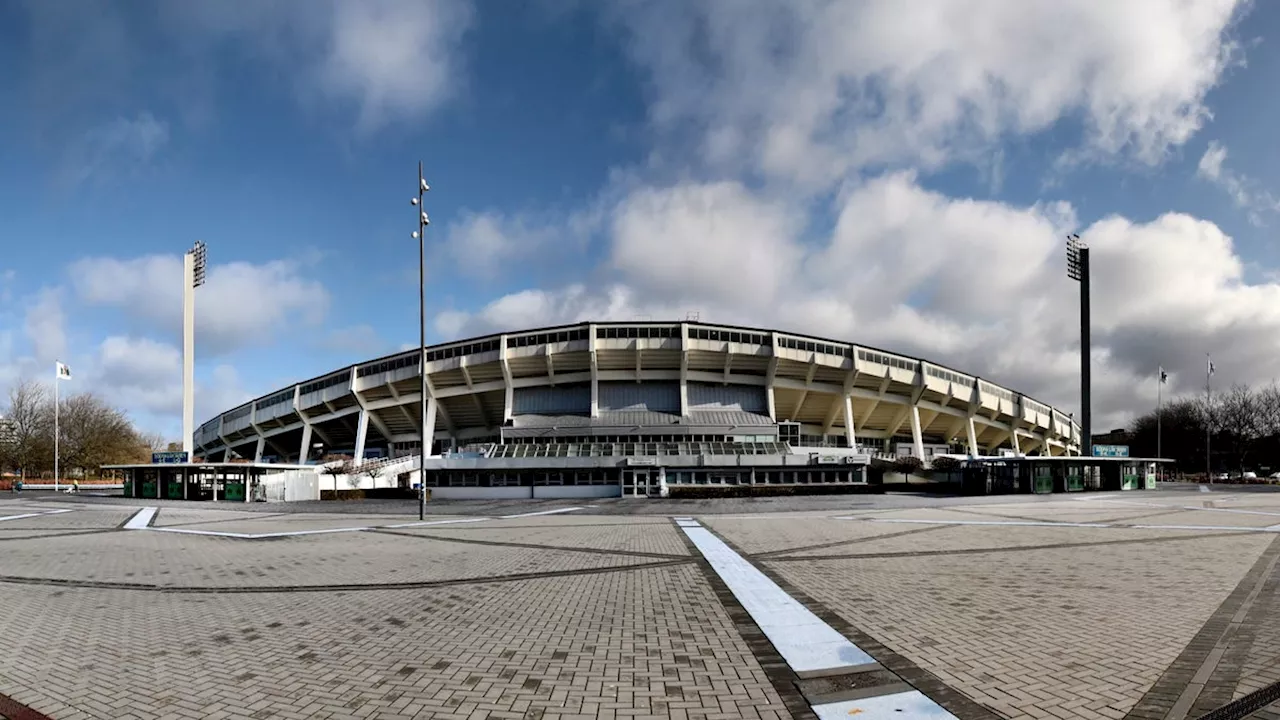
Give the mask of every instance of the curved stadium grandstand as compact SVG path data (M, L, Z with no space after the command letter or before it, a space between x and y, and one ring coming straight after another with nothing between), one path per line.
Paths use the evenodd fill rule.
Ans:
M849 343L775 331L687 322L600 322L505 333L426 348L428 457L427 482L436 497L592 497L660 495L670 487L692 485L834 485L866 482L870 458L913 456L928 464L938 456L1079 455L1080 428L1067 415L1012 390L934 363ZM391 483L407 484L418 465L421 401L417 349L350 366L272 393L224 413L200 426L193 441L206 463L241 458L262 462L309 463L334 455L350 455L356 464L382 463Z

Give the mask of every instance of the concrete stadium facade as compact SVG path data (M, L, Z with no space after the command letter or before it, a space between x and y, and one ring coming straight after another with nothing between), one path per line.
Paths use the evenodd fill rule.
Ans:
M196 453L208 462L242 458L259 462L306 463L334 453L352 455L355 462L419 454L420 367L427 373L427 425L433 469L569 467L592 456L591 467L641 462L635 457L687 455L794 455L819 453L914 456L928 463L932 455L1080 455L1080 428L1068 415L1013 390L939 364L852 343L772 330L686 322L588 322L474 338L425 348L425 366L417 349L357 364L279 390L227 411L200 426L193 437Z

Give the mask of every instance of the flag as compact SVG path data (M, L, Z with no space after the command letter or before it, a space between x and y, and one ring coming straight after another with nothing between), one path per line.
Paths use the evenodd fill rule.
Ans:
M1210 357L1207 362L1207 375L1212 376L1215 371L1215 366Z
M1159 382L1163 384L1167 383L1168 375L1166 371L1165 372L1161 366L1159 369Z
M68 366L60 362L55 361L55 365L56 379L61 380L68 380L72 377L71 372Z

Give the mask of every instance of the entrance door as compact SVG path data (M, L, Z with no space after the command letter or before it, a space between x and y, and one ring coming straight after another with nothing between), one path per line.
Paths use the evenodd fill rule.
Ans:
M622 497L647 497L649 493L650 477L650 472L646 470L623 469L622 474Z

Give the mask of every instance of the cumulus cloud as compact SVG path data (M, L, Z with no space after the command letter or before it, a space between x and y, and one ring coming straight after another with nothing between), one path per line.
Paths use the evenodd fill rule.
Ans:
M895 0L750 4L672 1L623 3L613 17L630 36L629 55L651 76L651 117L659 129L692 132L701 156L715 166L764 172L767 176L821 186L858 169L894 164L933 168L958 158L975 160L1006 136L1039 133L1065 117L1083 121L1085 155L1126 156L1148 164L1161 161L1169 147L1182 145L1202 126L1209 114L1203 100L1236 56L1236 46L1225 33L1243 0L1136 0L1120 3L1068 0L991 3L984 0L928 0L906 7Z
M62 299L57 288L45 288L38 292L27 309L24 324L24 330L31 349L32 359L51 367L54 361L66 358L67 348L67 341L65 329L65 317L62 307Z
M84 359L76 389L96 392L109 402L128 409L144 428L161 431L168 437L181 438L182 360L180 347L145 337L114 335L103 339L94 355ZM226 363L197 369L195 389L195 422L200 423L217 414L252 399L235 367Z
M1248 284L1230 238L1212 223L1172 212L1145 224L1111 216L1079 229L1072 206L1059 202L1022 206L945 196L925 189L911 173L897 173L863 183L837 199L830 212L836 219L822 239L810 239L779 210L768 232L752 239L738 223L770 205L746 190L717 183L644 189L617 207L608 260L612 282L598 286L570 285L558 290L528 290L501 297L465 319L456 313L448 321L462 335L592 319L629 320L641 316L678 321L697 309L703 321L766 326L851 340L938 361L988 378L1071 411L1078 406L1078 288L1065 274L1064 233L1078 231L1092 246L1096 427L1116 425L1154 398L1154 369L1161 364L1173 373L1174 391L1200 388L1204 353L1213 352L1223 381L1268 382L1280 343L1280 283ZM646 227L663 229L654 253L636 252L626 221L636 206L644 208ZM682 260L674 265L664 256L677 252ZM698 277L678 276L684 266ZM712 196L718 202L688 202Z
M335 102L354 110L356 129L362 132L373 132L390 123L414 120L428 114L458 90L461 76L459 44L473 22L473 8L467 0L372 0L346 3L340 0L281 0L243 6L220 3L161 3L157 9L165 26L195 53L208 52L223 41L237 41L256 58L265 60L294 82L302 100Z
M1197 176L1217 186L1227 193L1236 207L1246 212L1249 221L1256 226L1264 225L1263 214L1280 211L1280 202L1268 192L1258 187L1256 181L1229 168L1226 164L1228 152L1226 147L1217 141L1211 141L1199 162L1197 168Z
M196 292L197 343L202 356L222 355L246 346L270 341L276 333L297 322L315 325L326 315L330 294L320 282L303 277L297 263L281 260L259 264L236 262L210 265L206 284ZM182 292L182 260L180 256L154 255L128 259L106 258L86 258L73 263L68 273L79 297L90 304L119 307L132 317L158 324L161 329L177 334L181 330Z

